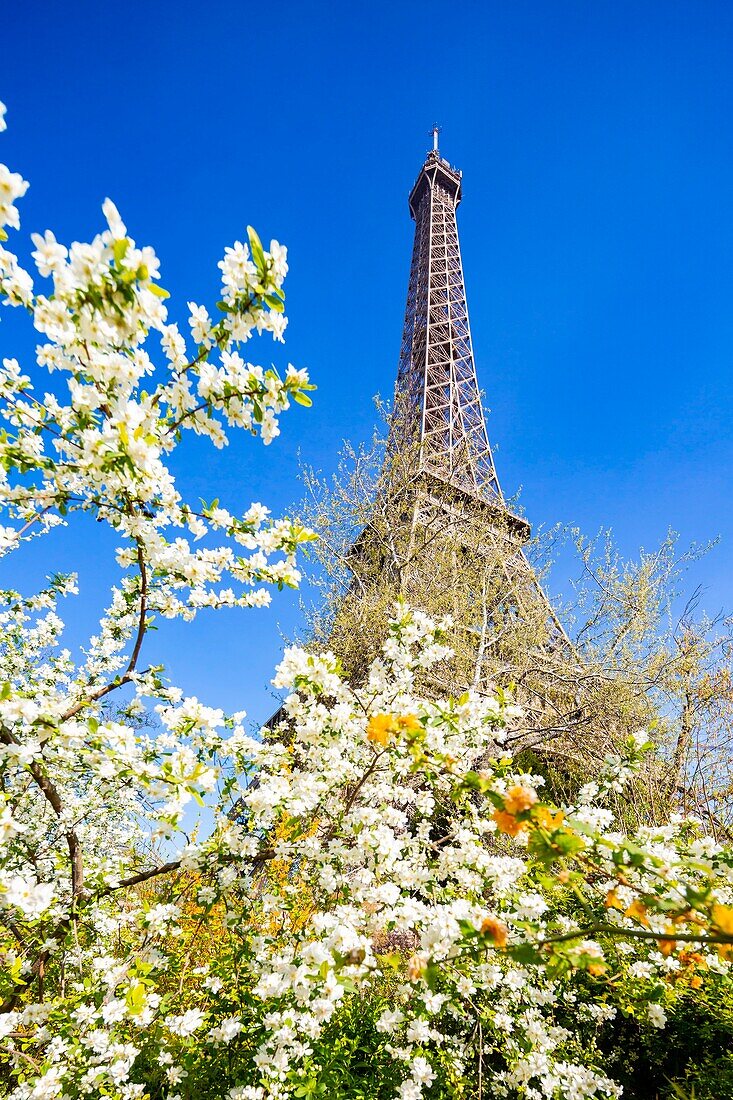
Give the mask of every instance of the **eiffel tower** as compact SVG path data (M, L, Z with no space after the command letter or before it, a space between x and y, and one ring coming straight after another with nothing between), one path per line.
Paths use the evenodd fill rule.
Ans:
M485 638L476 656L472 686L494 686L497 676L505 680L516 677L517 670L498 656L496 642L510 621L532 625L525 644L531 647L534 673L546 674L560 650L565 658L573 648L523 550L531 535L530 525L508 507L501 489L488 436L474 360L456 214L462 195L462 174L439 154L438 127L433 127L433 143L409 196L409 211L416 225L388 455L393 462L407 459L410 469L409 519L403 502L400 514L414 532L442 529L466 548L466 527L470 526L474 560L490 561L491 595L484 594L483 625L493 628L493 639ZM462 625L476 636L480 631L475 620ZM538 701L537 684L530 693Z
M474 360L456 216L462 196L462 174L439 154L437 126L433 131L433 142L408 198L415 231L399 366L383 461L373 452L374 480L346 481L309 520L318 528L328 514L351 517L335 530L334 553L323 557L328 575L337 579L325 598L326 613L314 623L314 644L333 649L354 681L359 682L381 649L387 620L397 597L437 618L447 614L453 619L450 641L454 656L417 683L424 694L461 694L469 687L484 693L513 685L526 714L529 745L535 734L556 740L577 731L578 704L572 676L573 649L524 551L532 533L528 522L509 507L501 489L489 441Z
M409 196L409 211L416 225L396 392L396 405L403 410L402 431L412 440L419 439L421 469L462 491L494 503L501 511L505 508L488 439L474 362L456 217L456 210L462 198L462 174L441 157L438 150L438 127L433 128L433 144Z

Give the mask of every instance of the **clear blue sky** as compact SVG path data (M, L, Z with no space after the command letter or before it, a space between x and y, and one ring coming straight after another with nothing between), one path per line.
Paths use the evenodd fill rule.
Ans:
M290 246L288 343L276 360L308 366L319 388L313 410L292 412L267 456L247 439L222 454L204 446L190 450L181 465L181 484L192 496L212 496L212 478L231 507L259 498L279 509L297 498L297 453L328 471L343 438L360 439L370 432L373 393L391 394L396 369L412 238L406 195L421 164L434 118L442 124L441 151L465 173L459 220L479 381L486 391L500 477L510 495L522 485L522 503L533 524L576 523L589 532L610 525L626 553L659 542L670 524L687 540L721 536L721 546L696 569L710 610L733 605L733 520L730 507L733 464L733 6L726 2L538 2L351 4L136 3L15 5L5 16L0 98L8 104L9 131L0 139L0 157L32 181L21 207L24 230L52 228L61 240L86 239L100 227L99 205L110 194L138 242L153 243L163 260L163 278L183 318L185 299L215 301L218 257L249 222ZM210 702L264 717L270 707L265 688L279 649L278 623L289 632L298 618L294 602L275 598L272 610L209 615L192 627L165 627L153 640L150 659L164 658L182 687ZM46 553L60 569L80 561L84 589L71 620L78 631L103 594L111 544L89 540L99 529L58 534L28 553L19 576L28 587L41 579ZM28 355L34 344L3 311L0 353ZM251 353L272 357L271 345L263 343Z

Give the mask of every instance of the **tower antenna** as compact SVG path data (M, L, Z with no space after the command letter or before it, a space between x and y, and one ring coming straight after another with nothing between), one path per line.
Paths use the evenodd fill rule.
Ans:
M433 140L433 148L434 152L438 153L438 137L442 129L437 123L434 123L431 132Z

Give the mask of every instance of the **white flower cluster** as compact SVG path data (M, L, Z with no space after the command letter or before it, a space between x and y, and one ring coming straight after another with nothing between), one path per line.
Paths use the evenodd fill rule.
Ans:
M376 1024L386 1054L403 1072L395 1100L418 1100L436 1079L435 1051L459 1066L471 1060L476 1010L482 1013L484 1036L507 1062L493 1080L494 1095L554 1098L618 1097L620 1088L598 1068L567 1057L572 1034L561 1020L574 1010L588 1025L589 1051L597 1022L614 1014L607 1006L585 1006L571 975L605 967L605 947L579 930L535 881L526 839L500 839L496 824L538 807L539 780L495 762L516 707L472 694L428 703L414 696L415 675L427 661L445 656L440 627L399 607L384 651L359 692L342 679L335 657L289 648L274 680L288 694L283 726L257 741L236 724L229 736L222 711L174 694L159 709L164 729L154 743L118 723L64 724L64 742L38 736L41 711L33 699L1 701L15 767L39 765L55 776L72 775L63 792L74 820L85 819L87 890L98 898L87 914L98 930L94 945L66 961L83 975L66 1039L43 1072L44 1087L89 1090L114 1081L120 1100L135 1097L137 1052L150 1042L171 1086L182 1080L176 1044L196 1042L203 1052L232 1048L254 1029L262 1038L252 1054L250 1082L233 1094L277 1100L294 1094L348 998L369 996L404 951L407 961ZM581 843L598 870L586 900L620 936L616 954L652 1027L664 1026L664 1012L654 992L680 962L662 949L670 903L700 889L720 858L720 847L694 840L694 861L686 864L680 852L682 823L640 834L636 841L596 829L582 812L560 825L561 812L549 826ZM224 903L238 945L237 982L249 991L247 1017L222 999L227 972L207 973L195 1002L167 1012L154 985L184 924L180 905L118 893L131 827L157 803L156 821L172 837L188 799L222 784L244 809L243 824L224 814L211 837L185 847L176 863L197 876L196 901L208 913ZM67 921L74 886L37 863L61 897L16 872L4 880L4 903L34 928L52 906L58 924ZM15 862L29 864L29 833L37 850L37 800L3 818ZM563 981L537 959L532 967L512 959L511 946L554 942L570 967ZM12 630L30 632L52 609L52 594L4 615ZM633 947L641 896L647 897L653 880L665 906L644 920L661 938ZM294 878L269 877L268 865L298 868ZM47 661L45 676L67 669L66 655ZM717 902L733 901L733 885L718 881ZM715 971L728 964L708 950L704 965ZM69 829L65 817L48 852L52 855ZM113 945L121 935L131 945L118 958ZM32 965L18 957L19 980ZM56 627L36 630L45 643ZM17 1011L12 1017L13 1034L22 1029ZM100 942L109 942L109 955L99 956ZM13 1100L30 1100L21 1088Z
M271 520L265 510L239 518L218 507L193 509L182 500L167 458L186 430L206 436L219 448L227 443L227 427L245 428L269 443L279 434L279 416L295 400L309 405L307 372L288 366L285 376L244 361L236 346L256 332L268 332L280 340L285 326L282 285L287 269L285 248L273 241L267 253L250 229L250 248L238 242L222 262L222 318L213 324L204 308L191 303L192 352L175 324L168 324L164 290L158 285L159 263L151 247L136 247L112 202L106 199L103 208L108 228L89 243L60 244L52 233L33 234L33 258L41 278L53 280L53 293L34 293L32 280L9 251L0 252L0 291L8 305L25 305L44 340L37 349L37 364L66 384L40 394L16 360L6 357L0 370L0 416L5 422L0 449L0 505L17 524L0 529L0 552L12 551L22 541L67 520L75 511L87 511L110 524L124 540L118 560L134 572L124 583L112 613L115 631L135 603L141 611L190 618L202 607L261 606L270 600L266 585L296 586L300 577L294 561L295 549L310 534L289 520ZM18 227L17 203L28 184L0 165L0 226ZM151 331L160 335L166 365L157 364L146 344Z
M66 1097L130 1100L203 1094L215 1078L231 1100L272 1100L324 1094L330 1050L349 1016L374 1007L375 1054L394 1082L394 1100L417 1100L440 1087L444 1072L469 1075L491 1049L493 1097L557 1100L620 1096L597 1049L596 1032L615 1013L607 991L589 1003L588 983L602 979L613 955L613 984L637 1018L662 1028L675 983L726 972L733 935L733 856L682 819L626 837L603 802L635 774L646 739L638 734L569 807L544 803L542 778L520 771L505 752L505 730L520 713L507 694L423 700L415 688L424 670L447 658L444 624L398 604L382 652L357 688L345 679L335 656L288 648L273 683L287 693L279 726L250 738L241 720L180 692L140 655L155 615L190 619L200 608L264 604L269 586L298 585L295 551L310 533L257 503L237 517L215 500L196 511L181 498L168 460L189 429L223 446L229 429L243 428L270 442L291 399L309 405L307 374L289 367L284 378L244 361L237 347L258 331L282 339L286 252L274 241L266 253L254 232L225 252L218 320L189 302L192 350L167 315L153 250L135 246L111 201L106 203L107 228L89 244L61 245L50 232L33 238L39 276L53 281L53 292L38 295L14 255L0 248L0 289L8 305L24 305L43 340L31 371L8 357L0 371L0 509L0 552L9 552L81 510L110 525L121 541L117 559L124 573L80 665L63 646L58 602L76 591L75 577L54 576L37 596L0 591L0 1035L0 1071L8 1100L62 1100ZM0 230L19 225L15 204L28 186L15 174L0 168ZM51 372L50 393L34 389L38 372ZM147 342L157 332L165 363L157 362ZM189 810L205 806L193 832Z
M106 228L89 243L61 244L51 232L32 234L34 264L49 288L39 292L14 253L0 246L0 298L6 306L23 306L41 339L34 364L24 370L12 356L2 360L0 381L0 556L84 511L111 526L122 542L117 556L124 573L80 665L62 647L58 600L77 591L75 578L54 576L46 590L29 598L11 590L0 592L0 931L7 981L0 994L13 1050L17 1031L37 1031L48 1066L33 1086L19 1085L18 1097L60 1096L67 1070L83 1093L114 1090L137 1096L128 1076L140 1048L114 1040L114 1028L134 1016L138 1028L156 1019L160 995L131 980L121 996L115 993L130 969L98 961L83 937L106 944L132 919L138 921L142 943L152 943L177 928L177 907L161 905L123 915L115 903L153 842L175 842L189 802L209 797L219 775L217 758L225 733L217 713L186 701L140 656L155 615L191 619L202 607L261 606L270 600L270 587L297 586L296 550L311 533L255 504L239 517L218 505L192 508L180 495L168 458L189 430L224 445L227 427L244 427L267 443L279 434L279 418L293 400L308 406L308 374L289 365L285 376L243 361L236 347L257 331L283 338L286 250L274 241L266 252L252 229L245 279L228 254L222 262L221 320L212 324L196 306L192 348L169 321L154 250L136 246L111 200L103 204ZM82 985L87 971L105 990L102 1002L75 1007L76 1048L48 1029L43 1005L21 1006L30 982L40 982L58 957ZM17 205L29 183L0 164L0 242L20 224ZM144 721L150 697L159 702L170 727L161 735ZM123 695L112 710L105 704L114 691ZM249 250L240 243L233 250L241 260ZM162 355L150 343L158 334ZM83 933L77 917L84 908Z

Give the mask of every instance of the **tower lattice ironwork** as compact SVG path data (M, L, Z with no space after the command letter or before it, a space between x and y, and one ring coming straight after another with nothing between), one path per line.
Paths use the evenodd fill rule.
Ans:
M499 502L502 497L488 438L475 369L456 216L462 192L461 174L440 157L436 144L421 170L409 198L410 211L416 225L397 385L397 392L403 414L402 429L413 439L419 439L421 468L458 487Z
M395 409L390 444L392 451L415 449L420 476L434 507L481 515L486 537L505 580L506 591L517 613L540 610L546 626L545 644L570 644L522 548L530 536L530 525L507 506L498 479L486 425L474 359L456 214L462 195L462 174L439 154L437 126L433 130L433 143L409 196L409 210L416 225L395 397ZM416 499L416 515L424 511L425 491Z

